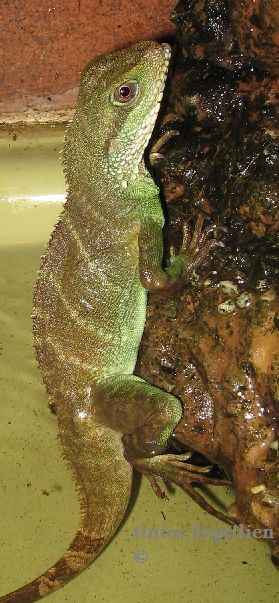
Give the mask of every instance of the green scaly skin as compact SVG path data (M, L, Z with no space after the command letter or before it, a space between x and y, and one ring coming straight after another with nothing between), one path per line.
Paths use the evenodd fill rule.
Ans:
M133 465L139 458L144 471L144 461L164 452L170 435L181 418L181 403L172 396L150 385L132 374L134 369L145 320L147 290L173 290L186 281L198 260L193 250L187 254L185 245L166 270L162 269L162 229L164 221L157 187L142 162L142 156L153 129L162 95L170 54L169 46L150 42L141 42L128 49L99 57L84 69L75 115L66 132L64 158L68 195L63 213L53 233L40 270L34 301L34 332L37 357L52 404L56 410L63 453L72 470L81 503L81 524L65 555L41 576L14 592L0 598L1 603L30 603L50 594L88 566L111 539L123 517L130 495Z

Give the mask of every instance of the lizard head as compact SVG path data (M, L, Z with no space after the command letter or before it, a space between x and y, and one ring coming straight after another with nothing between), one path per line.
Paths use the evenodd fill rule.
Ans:
M91 152L91 164L98 160L99 168L122 187L127 188L130 182L144 175L152 180L143 163L143 153L149 141L159 110L165 84L170 56L170 49L168 45L154 42L141 42L128 48L98 57L87 66L82 74L80 91L74 120L83 136L84 161L89 162Z

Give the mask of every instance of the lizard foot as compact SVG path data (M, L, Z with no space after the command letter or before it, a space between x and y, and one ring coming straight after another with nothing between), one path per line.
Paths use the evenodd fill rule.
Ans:
M180 132L172 126L173 122L181 120L175 113L171 113L166 115L162 122L161 126L162 132L158 139L153 144L150 151L149 156L149 161L152 166L160 159L164 158L164 154L161 151L162 147L172 138L175 136L179 136ZM171 129L164 130L170 125Z
M156 495L160 498L164 498L165 495L158 483L155 476L158 476L179 486L202 508L215 517L231 525L237 523L235 518L220 511L215 508L194 488L194 484L204 484L229 486L233 485L230 480L217 478L208 475L212 469L212 465L204 466L199 466L188 463L191 453L179 455L169 454L163 455L159 455L149 458L127 459L133 466L136 469L147 476Z
M227 229L221 225L217 224L212 224L204 228L203 229L204 218L200 215L196 222L192 236L191 236L188 222L184 223L183 228L183 235L182 244L178 256L174 255L173 250L171 250L170 264L177 257L185 256L188 260L184 263L182 275L183 281L188 281L191 275L196 268L203 263L204 259L209 255L214 248L219 247L224 247L225 245L221 240L214 238L208 239L212 232L217 231L221 231L226 232Z

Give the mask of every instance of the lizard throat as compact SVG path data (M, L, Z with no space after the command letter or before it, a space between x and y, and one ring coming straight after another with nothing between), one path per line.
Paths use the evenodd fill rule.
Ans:
M166 81L170 57L170 47L166 44L162 44L161 49L161 60L159 69L156 72L156 80L149 88L148 108L143 117L141 122L135 123L134 128L130 125L122 130L117 138L110 140L108 147L108 160L109 172L112 177L119 181L123 188L127 188L129 181L135 179L140 172L148 173L144 163L143 154L152 134L160 107Z

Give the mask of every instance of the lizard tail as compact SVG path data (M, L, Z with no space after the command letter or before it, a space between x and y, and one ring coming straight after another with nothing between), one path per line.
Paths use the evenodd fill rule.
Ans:
M123 517L129 500L132 480L132 468L124 458L121 435L105 427L95 427L88 435L88 424L76 434L75 440L68 441L67 435L70 431L64 425L61 432L64 454L74 473L79 495L82 516L80 526L68 548L61 558L51 567L41 575L26 585L0 598L0 603L32 603L52 593L63 586L74 577L90 565L111 539Z

